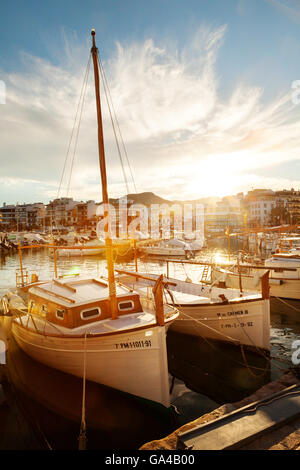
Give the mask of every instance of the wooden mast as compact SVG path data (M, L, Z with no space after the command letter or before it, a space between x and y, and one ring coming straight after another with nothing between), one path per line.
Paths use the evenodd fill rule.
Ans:
M95 32L94 28L91 32L93 43L91 50L93 60L95 85L98 132L98 147L99 155L100 171L102 186L102 198L104 206L104 216L107 221L109 216L108 206L109 202L107 188L107 183L106 168L102 121L101 107L100 94L99 75L98 52L95 42ZM116 286L114 272L114 268L112 248L112 241L110 235L110 230L108 222L104 228L105 235L106 255L108 273L109 293L112 317L114 319L118 318L118 314L116 294Z

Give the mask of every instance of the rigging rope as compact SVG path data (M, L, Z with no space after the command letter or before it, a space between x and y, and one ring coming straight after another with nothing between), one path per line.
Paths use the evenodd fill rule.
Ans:
M79 100L77 106L74 122L69 142L65 159L62 173L57 193L57 198L58 200L59 196L66 167L67 162L69 155L70 150L74 132L76 126L77 118L84 89L87 73L90 66L91 56L91 54L90 54L88 62L86 69L82 86Z
M91 55L90 55L86 72L85 78L84 89L83 93L81 106L80 113L75 141L73 155L70 172L67 190L67 198L69 194L70 185L72 176L74 161L77 148L78 139L82 115L85 99L87 85L88 81L89 71L90 69Z
M128 195L130 192L126 175L125 169L119 144L115 126L113 121L115 120L118 131L122 144L127 163L130 173L135 192L137 191L132 171L129 161L128 156L118 121L112 99L109 86L99 52L98 50L98 61L100 73L103 81L104 89L107 103L111 120L115 138L122 170L127 192Z
M57 193L56 199L58 199L60 194L61 189L63 180L65 173L70 151L74 133L78 117L79 110L82 102L83 96L86 90L86 86L87 78L90 66L91 58L91 54L90 54L87 65L82 86L79 99L76 110L75 117L70 137L65 158L63 169ZM53 223L53 208L52 206L51 215L51 233L52 235ZM82 110L81 106L80 119L81 119ZM73 167L74 156L73 154L72 167ZM77 133L76 144L77 145L78 131ZM55 218L55 224L57 225L57 221ZM75 146L74 155L75 154L76 148ZM68 188L67 194L68 196L69 190ZM70 177L69 179L69 185L70 183ZM54 216L55 217L55 213Z
M289 307L293 309L298 312L300 312L300 309L297 308L291 304L283 300L282 298L274 296L275 298L283 303Z

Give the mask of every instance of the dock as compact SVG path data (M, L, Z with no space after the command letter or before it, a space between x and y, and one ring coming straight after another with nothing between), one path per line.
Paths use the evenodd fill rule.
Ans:
M287 387L287 388L262 400L250 404L211 422L197 426L192 430L184 432L178 434L179 442L179 446L184 449L201 450L221 450L238 449L271 431L284 425L300 416L300 384Z
M248 450L300 450L300 390L299 371L292 370L285 373L276 381L266 385L250 396L236 403L227 403L189 423L185 424L165 438L142 445L141 450L229 450L233 449Z

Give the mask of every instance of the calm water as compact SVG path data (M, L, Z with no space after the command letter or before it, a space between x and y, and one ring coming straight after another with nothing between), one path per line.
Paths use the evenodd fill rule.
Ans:
M163 437L181 425L217 407L222 402L237 400L249 394L263 384L251 374L243 362L243 358L234 356L230 350L204 352L203 345L196 344L195 349L202 358L202 363L192 366L197 368L197 374L202 375L203 381L199 380L201 394L188 388L184 383L176 378L172 392L172 402L176 407L177 413L167 413L159 407L153 409L127 395L96 384L89 384L87 394L88 448L107 449L115 447L120 449L137 448L145 442ZM0 367L0 421L0 449L65 448L78 448L78 439L81 407L82 385L81 380L43 366L28 358L11 339L6 364ZM293 341L300 338L300 312L283 305L281 313L271 314L271 358L270 369L267 381L276 379L284 369L291 367L291 346ZM58 274L77 273L98 277L107 275L105 260L97 257L83 257L61 258L58 262ZM24 253L22 266L30 272L38 274L40 279L47 279L54 271L53 261L47 250L41 249ZM15 287L16 273L19 263L17 254L0 258L0 298L10 289ZM203 362L210 363L220 354L223 358L220 364L228 377L232 374L232 388L222 397L214 392L224 387L224 375L210 376L207 370L201 370ZM174 264L170 266L169 276L185 279L187 276L195 282L201 279L202 267ZM139 261L139 270L146 272L167 272L164 263L145 262ZM168 348L172 348L174 341L183 348L190 348L191 342L187 345L185 337L169 337ZM120 259L118 263L120 268L134 267L134 261ZM4 326L0 322L0 334L3 330ZM211 257L216 251L207 254ZM257 366L264 368L264 363Z

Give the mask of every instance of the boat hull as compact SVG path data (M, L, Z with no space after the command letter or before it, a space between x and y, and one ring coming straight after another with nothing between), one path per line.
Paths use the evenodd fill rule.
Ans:
M104 255L105 253L105 247L102 248L88 249L81 248L83 249L75 249L71 250L71 249L58 250L57 252L57 256L61 258L61 257L86 256Z
M148 256L165 256L182 257L186 257L186 251L182 249L177 249L158 247L148 247L146 248L140 248L141 253Z
M275 297L290 299L300 300L300 279L274 278L271 277L269 280L270 288L270 296ZM238 274L234 273L226 272L226 274L213 267L211 277L213 283L219 280L225 281L226 287L238 289L239 287L239 278ZM242 288L245 290L251 290L256 291L259 287L259 280L253 276L245 275L243 273L241 277L242 281Z
M169 407L169 391L166 344L166 327L155 326L128 332L83 337L64 337L45 335L39 332L28 329L16 321L12 321L12 333L17 343L25 353L34 359L48 366L79 377L83 377L84 371L84 356L86 360L86 379L109 386L122 391L160 403L165 406Z
M179 318L172 323L170 330L189 335L250 346L269 351L270 349L270 332L269 299L262 299L262 300L243 302L235 305L230 304L208 305L175 305L181 313Z
M219 289L215 292L210 292L210 287L177 279L169 278L169 296L165 300L181 312L180 316L171 323L169 327L171 331L176 331L184 334L249 346L269 351L270 347L270 299L264 299L261 295L239 297L239 291L228 289ZM124 284L139 292L141 296L151 296L150 282L144 279L139 279L125 274L120 278ZM180 296L175 295L179 293L195 295L191 301L180 301ZM228 299L224 302L220 302L218 294L222 294ZM219 299L213 300L214 295ZM153 274L153 279L158 276Z

